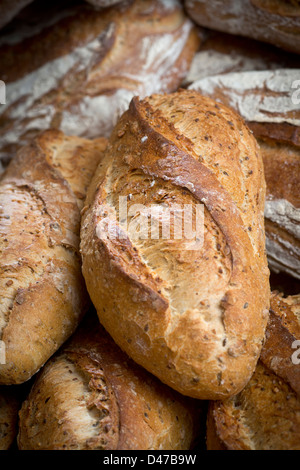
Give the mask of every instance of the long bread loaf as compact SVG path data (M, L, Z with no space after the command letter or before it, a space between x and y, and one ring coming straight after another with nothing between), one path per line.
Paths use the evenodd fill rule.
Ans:
M80 212L88 185L106 144L106 139L102 138L92 141L86 139L66 136L61 131L49 130L40 135L29 145L21 149L9 165L0 182L0 338L5 347L5 360L0 365L0 384L20 383L29 379L74 331L90 303L81 272L81 262L79 251Z
M299 0L216 0L212 2L205 0L183 0L188 13L195 22L202 26L236 35L244 36L267 42L284 49L300 54L300 42L299 38L300 26L300 5Z
M260 352L269 309L269 273L266 260L263 213L265 189L262 161L256 141L240 117L228 108L194 91L181 91L168 95L155 95L141 101L135 98L114 129L104 158L89 189L86 205L83 211L81 235L81 250L83 258L83 272L89 293L98 313L100 320L119 345L136 361L169 385L184 394L203 399L215 399L231 395L244 386L253 372ZM153 215L155 223L167 217L174 208L174 204L190 207L192 213L202 206L204 215L203 238L190 240L188 235L180 237L175 236L175 218L170 219L170 236L151 236L141 225L140 236L133 230L142 213L146 219ZM120 201L127 202L127 230L120 210Z

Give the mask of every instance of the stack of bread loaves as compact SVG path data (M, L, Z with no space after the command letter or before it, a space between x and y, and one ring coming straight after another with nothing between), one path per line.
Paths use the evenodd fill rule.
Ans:
M267 239L266 244L270 265L274 271L283 271L300 279L300 196L299 192L300 174L300 100L296 86L300 87L299 70L295 69L280 69L272 71L254 71L239 73L228 73L204 78L194 82L190 87L223 103L238 111L245 120L259 142L264 164L267 193L265 208L265 226Z
M108 136L119 114L125 110L134 95L145 96L154 92L173 92L179 85L199 44L199 38L193 24L184 14L178 1L149 0L139 1L124 1L116 8L96 10L87 4L67 4L63 10L58 5L56 15L49 16L42 12L35 20L35 26L11 31L0 39L1 75L6 84L7 103L1 107L0 158L7 161L20 145L24 145L40 131L52 127L69 134L89 138Z
M0 7L0 52L2 97L0 108L0 449L33 450L186 450L300 450L300 333L299 322L300 236L299 231L300 127L300 3L296 0L210 2L205 0L55 0L46 6L42 0L1 2Z

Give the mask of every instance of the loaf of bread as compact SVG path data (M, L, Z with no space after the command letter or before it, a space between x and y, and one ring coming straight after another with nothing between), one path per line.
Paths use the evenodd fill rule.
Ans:
M251 379L244 389L237 395L222 402L218 401L210 402L207 420L207 450L300 450L300 374L299 370L300 356L300 295L284 297L280 294L273 292L271 300L270 316L266 332L266 340L262 349L261 359Z
M190 87L227 105L236 110L246 121L259 143L263 159L267 190L265 214L266 244L270 268L276 272L284 272L300 279L300 198L299 194L300 176L300 120L299 69L282 69L277 71L264 71L227 74L206 78L193 83Z
M209 76L219 75L225 73L260 70L275 70L285 68L295 68L299 67L299 57L295 54L281 50L269 44L252 39L211 30L199 29L199 33L201 37L201 44L192 61L191 66L181 86L186 87L196 81Z
M260 359L265 365L290 385L300 398L300 295L295 295L285 296L281 293L276 292L272 292L270 307L270 314Z
M0 28L2 28L12 20L26 5L30 4L33 0L1 0L0 5Z
M19 151L8 166L0 181L0 263L1 267L0 286L0 338L5 346L5 362L0 364L0 384L22 383L32 376L74 331L90 304L81 272L81 262L79 250L80 212L82 207L88 185L106 145L106 138L101 138L91 141L77 137L67 137L61 131L49 130L36 137L30 144Z
M112 134L103 161L99 166L89 189L81 227L81 251L83 259L83 272L88 290L101 322L121 348L131 357L161 380L181 393L199 399L214 399L227 397L244 387L254 370L260 352L268 315L269 301L269 272L266 261L263 213L265 189L262 161L256 141L239 116L228 108L194 91L182 90L171 94L154 95L143 100L133 99L127 112L121 117ZM181 229L185 223L197 223L195 212L202 210L203 216L193 234ZM160 234L152 228L164 222L168 228L168 216L170 231ZM151 232L142 217L147 222L151 216ZM187 205L187 215L182 214Z
M142 2L135 0L104 10L98 10L84 2L73 8L59 9L55 16L45 19L45 28L41 22L34 28L24 31L25 37L17 32L1 39L1 78L6 84L6 104L0 106L0 160L8 160L19 146L23 145L40 131L51 127L62 130L65 134L91 138L108 136L119 114L126 110L132 97L136 95L145 96L152 93L173 91L179 86L189 67L192 58L199 45L199 39L195 27L185 15L179 0L146 0Z
M15 387L11 386L9 387L1 386L0 389L0 450L6 450L10 449L16 438L18 431L18 413L21 406L21 398Z
M222 402L220 401L210 402L207 421L207 450L300 450L300 399L288 384L266 367L259 361L253 376L245 388L236 396Z
M20 412L18 446L22 450L188 450L195 444L200 427L200 421L206 416L202 412L202 403L182 396L170 389L133 362L117 346L101 326L93 310L83 322L71 340L54 357L50 359L38 376Z
M194 21L201 26L228 33L253 38L299 54L300 52L300 4L299 0L217 0L213 1L201 0L184 0L184 4L187 12Z

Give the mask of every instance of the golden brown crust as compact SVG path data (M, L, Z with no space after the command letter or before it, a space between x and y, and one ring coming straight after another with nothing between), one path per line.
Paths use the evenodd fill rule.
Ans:
M300 432L300 402L299 398L286 382L272 372L259 361L257 367L251 379L242 392L236 396L222 402L218 401L211 403L209 410L208 424L210 427L207 431L208 435L207 444L207 450L220 450L220 448L230 450L300 450Z
M100 325L95 312L93 316L89 316L69 343L53 358L49 361L39 375L31 391L20 412L20 423L18 439L19 449L56 449L148 450L187 450L193 445L198 432L201 415L201 403L183 397L162 384L128 358L116 345Z
M73 332L89 305L89 301L81 271L79 248L80 211L87 186L106 144L106 139L90 140L65 136L59 131L50 130L40 135L28 146L20 150L7 169L1 180L0 186L1 210L1 278L0 338L5 344L6 363L0 365L0 384L20 383L29 379Z
M271 296L271 303L270 314L268 324L266 331L265 340L262 350L260 359L267 367L289 384L300 397L300 367L293 359L293 355L297 352L294 347L295 341L300 340L300 296L296 295L285 297L281 294L277 292L273 292Z
M281 271L300 279L300 233L299 229L300 213L300 198L299 194L300 170L299 162L300 154L300 149L298 144L282 143L269 138L262 138L256 137L260 146L264 164L267 189L265 213L265 224L268 256L270 268L276 272ZM294 135L299 132L300 126L293 126L295 129Z
M248 121L247 123L248 127L252 130L255 135L257 139L273 143L275 142L287 144L295 147L296 148L300 148L300 127L286 122L276 123L267 123Z
M300 211L300 197L299 193L300 173L299 160L300 156L299 133L300 127L282 123L275 125L265 123L251 126L260 146L263 160L267 188L265 214L265 226L267 242L267 248L270 266L272 270L285 272L299 279L300 275L300 233L299 229Z
M134 99L114 130L107 150L106 157L89 189L81 232L81 249L83 257L83 272L91 298L98 311L100 320L119 345L135 360L172 387L184 394L204 399L230 396L243 387L253 372L260 350L266 324L269 301L268 273L264 247L263 209L264 203L264 184L262 164L256 143L241 119L227 108L194 92L184 90L170 95L156 95L142 101ZM97 227L101 217L101 206L106 209L117 207L118 196L129 196L131 204L140 203L147 206L163 201L169 206L174 203L204 204L204 247L194 251L185 250L184 240L154 240L140 241L131 240L127 232L124 241L99 238ZM114 222L107 216L108 227L113 228Z
M300 408L300 374L298 354L294 347L295 341L300 339L300 300L299 295L290 295L285 297L280 293L274 291L271 296L269 321L266 330L265 339L257 369L244 389L237 396L223 402L210 402L207 420L207 432L206 441L208 450L254 450L267 449L299 450L300 426L299 412ZM298 357L293 361L293 353Z
M294 83L298 76L297 71L289 68L275 71L260 71L225 74L198 81L192 86L200 92L228 105L237 111L244 119L258 141L263 159L266 184L265 221L266 239L266 245L270 269L275 272L284 272L296 278L300 278L300 234L299 230L300 210L299 184L300 180L300 169L299 110L294 97Z
M210 401L208 407L208 409L206 419L206 448L209 450L226 450L226 447L218 435L217 429L215 425L214 418L214 402Z
M265 129L266 137L262 137L259 132L257 135L254 128L254 134L259 143L264 163L265 175L267 187L267 197L271 199L284 199L291 203L295 208L300 209L300 198L298 189L300 180L299 160L300 158L300 142L296 136L300 131L300 126L292 126L291 132L295 135L295 143L288 142L282 143L280 137L277 140L271 132L273 131ZM284 133L284 123L277 126L270 126L273 130L277 127L278 131L282 130ZM267 137L268 132L268 136L272 135L272 139Z

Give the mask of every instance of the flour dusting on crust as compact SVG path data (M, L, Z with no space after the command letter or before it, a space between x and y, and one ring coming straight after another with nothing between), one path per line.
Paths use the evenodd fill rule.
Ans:
M133 96L143 97L156 93L173 91L181 82L189 67L192 56L190 48L197 49L196 39L191 46L189 39L194 26L192 22L184 15L177 0L158 0L153 3L145 1L145 11L139 12L140 23L136 26L134 35L129 35L130 19L135 17L131 10L126 10L124 18L117 17L112 21L107 22L98 35L86 44L77 47L65 55L47 62L22 78L8 84L6 89L7 101L0 111L6 123L0 134L1 141L0 152L0 159L9 159L19 145L25 144L29 136L51 127L62 130L65 134L92 138L109 135L118 118L128 107ZM157 27L147 20L153 16L145 13L149 6L157 12L162 12L161 23Z
M296 94L297 90L295 87L296 81L299 81L299 69L281 69L274 71L252 71L237 73L224 74L212 77L208 77L193 83L188 87L209 96L214 95L219 97L215 98L225 102L239 112L242 117L248 121L279 123L286 122L296 125L300 125L300 109Z

